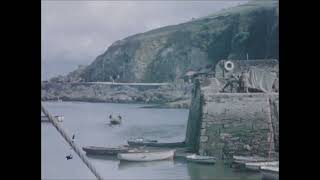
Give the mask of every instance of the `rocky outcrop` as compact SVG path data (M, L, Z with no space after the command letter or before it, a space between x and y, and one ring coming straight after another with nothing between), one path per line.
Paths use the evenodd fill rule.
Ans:
M268 2L251 2L247 4L225 10L218 13L177 25L168 26L143 33L134 35L118 41L112 44L107 51L96 58L93 63L86 67L80 72L72 73L72 79L82 79L86 81L109 81L111 76L119 76L118 81L123 82L166 82L173 81L179 77L188 69L195 69L209 65L214 65L218 60L225 59L246 59L246 55L249 54L250 59L278 58L278 25L277 2L272 1Z

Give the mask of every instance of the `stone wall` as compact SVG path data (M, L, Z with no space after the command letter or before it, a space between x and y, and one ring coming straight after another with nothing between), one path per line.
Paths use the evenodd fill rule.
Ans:
M199 84L195 86L189 117L186 142L191 149L202 155L212 155L221 158L229 158L233 155L258 155L267 157L269 151L273 152L272 155L277 155L279 141L278 112L278 94L274 93L270 94L262 93L213 93L211 88L203 87Z

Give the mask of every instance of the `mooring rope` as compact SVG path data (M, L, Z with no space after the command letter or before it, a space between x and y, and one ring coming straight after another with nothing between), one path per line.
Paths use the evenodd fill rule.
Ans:
M96 177L99 180L103 180L102 176L99 174L95 168L86 157L79 147L77 146L67 134L66 132L58 122L56 118L51 115L44 107L42 103L41 104L41 109L45 116L47 116L49 120L63 137L69 144L72 148L77 154L80 158L86 165L90 170Z

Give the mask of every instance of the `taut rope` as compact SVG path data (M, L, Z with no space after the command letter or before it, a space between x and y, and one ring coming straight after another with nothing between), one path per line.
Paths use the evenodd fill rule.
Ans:
M86 165L90 170L96 177L99 180L103 180L102 176L99 174L95 168L86 157L79 147L77 146L67 134L66 132L58 122L56 118L51 115L44 107L42 103L41 104L41 109L43 113L47 116L49 120L54 126L57 130L69 144L76 153L80 158Z

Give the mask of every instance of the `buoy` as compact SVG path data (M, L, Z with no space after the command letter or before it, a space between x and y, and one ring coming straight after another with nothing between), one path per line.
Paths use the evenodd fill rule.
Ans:
M224 68L228 71L229 71L233 70L234 66L233 62L229 61L226 61L224 64Z

